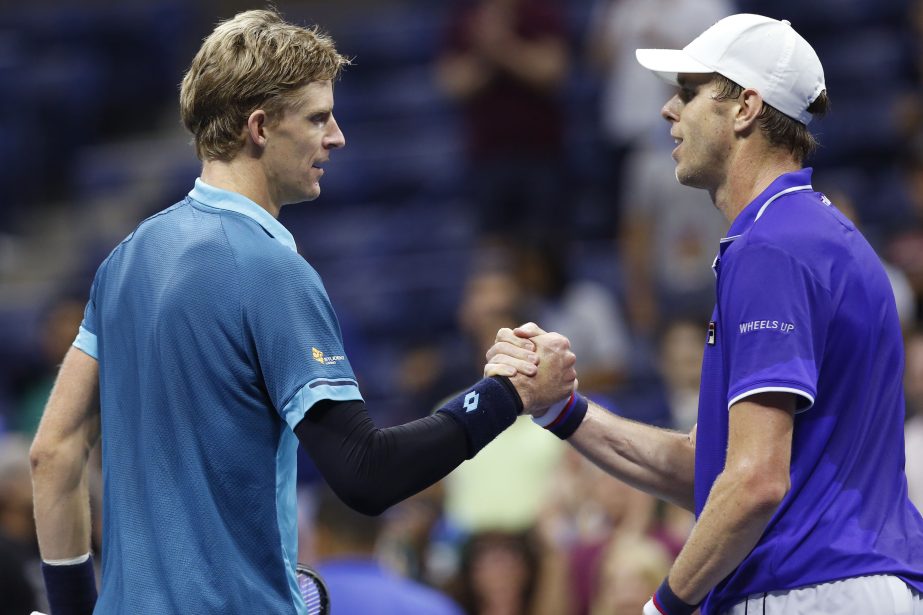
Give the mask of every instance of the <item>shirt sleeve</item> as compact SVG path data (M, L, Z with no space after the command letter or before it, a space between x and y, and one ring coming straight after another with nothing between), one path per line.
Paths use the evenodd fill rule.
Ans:
M797 411L803 411L812 407L816 399L819 364L823 355L826 331L830 316L829 293L819 285L807 267L777 247L765 245L748 245L728 259L726 267L722 268L718 292L719 316L719 335L724 335L723 344L728 375L727 407L751 395L764 392L790 392L799 397Z
M98 294L98 290L107 260L101 265L98 269L91 287L89 299L85 307L83 319L79 327L77 336L72 345L95 359L99 360L98 343L97 300Z
M293 430L311 408L320 400L345 401L362 400L356 379L344 349L337 318L318 274L298 254L292 253L290 258L247 275L248 287L243 294L244 327L251 341L266 389L274 407Z

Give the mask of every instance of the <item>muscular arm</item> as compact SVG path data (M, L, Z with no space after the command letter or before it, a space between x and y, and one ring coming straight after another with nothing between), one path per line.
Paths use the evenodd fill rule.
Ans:
M468 457L468 447L465 432L459 423L447 414L440 412L403 425L381 429L375 426L362 401L341 402L325 400L315 405L294 431L333 490L345 503L364 514L377 515L390 506L438 481Z
M632 421L615 415L590 401L587 414L577 431L567 440L581 453L611 475L632 486L672 502L690 511L694 511L694 460L695 450L694 433L684 434Z
M694 479L695 429L688 435L654 427L619 417L590 401L587 413L574 433L568 437L568 442L594 463L617 478L637 488L673 502L689 511L694 509ZM534 348L533 341L546 333L532 322L514 330L502 329L497 334L497 342L487 353L488 363L485 369L485 376L513 376L518 373L527 374L534 361L530 354Z
M30 453L36 526L41 555L44 560L64 560L82 555L90 551L90 512L87 479L87 458L100 436L98 361L72 346L65 357L48 402Z
M737 567L757 543L790 487L790 467L795 397L787 393L765 393L749 397L730 408L729 441L725 468L715 481L706 504L687 543L676 560L669 576L670 587L682 600L694 604L700 602L711 589Z

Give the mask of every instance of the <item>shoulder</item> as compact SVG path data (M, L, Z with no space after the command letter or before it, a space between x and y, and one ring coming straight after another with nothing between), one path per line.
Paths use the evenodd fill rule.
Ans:
M118 261L124 252L130 248L134 248L143 242L137 241L151 234L155 235L166 226L173 225L177 216L182 216L184 208L188 205L188 199L184 199L169 207L154 214L143 220L112 249L97 269L96 279L102 277L113 261Z
M807 192L788 195L771 204L746 232L734 244L731 249L735 259L748 258L761 258L770 261L789 261L823 279L834 265L849 260L853 238L858 232L853 224L844 216L820 193Z
M279 283L288 286L319 288L323 286L320 276L314 268L298 253L267 236L266 238L250 238L256 240L251 242L236 242L235 247L243 277L267 284Z
M247 311L254 309L256 313L273 318L284 312L292 314L323 314L332 319L332 306L320 275L301 255L267 235L260 226L256 225L265 236L251 235L245 241L238 237L232 240L235 261L239 274L241 298Z
M773 243L784 249L798 251L820 243L845 245L846 240L850 234L857 232L855 226L821 193L811 191L793 193L782 197L767 207L753 225L747 234L751 243Z

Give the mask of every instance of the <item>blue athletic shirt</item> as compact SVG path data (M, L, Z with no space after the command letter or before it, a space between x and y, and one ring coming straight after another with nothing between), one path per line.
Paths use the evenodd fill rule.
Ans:
M341 558L327 560L318 564L317 569L328 588L333 615L463 615L462 609L446 596L429 587L398 575L387 570L370 558Z
M725 466L730 406L752 394L770 391L791 392L800 398L795 416L791 465L791 488L755 548L731 574L711 591L703 607L703 615L721 613L747 596L871 574L893 574L923 592L923 520L908 499L904 465L903 343L892 290L877 255L853 224L811 187L811 168L780 176L736 217L716 259L717 302L706 342L701 382L695 466L696 515L700 515L715 479Z
M198 180L187 198L145 221L114 250L98 269L75 346L99 360L104 493L103 575L96 614L259 613L305 613L295 579L297 544L295 484L297 439L292 430L318 400L361 400L360 392L342 344L338 322L319 276L297 252L291 234L265 210L242 195L214 188Z

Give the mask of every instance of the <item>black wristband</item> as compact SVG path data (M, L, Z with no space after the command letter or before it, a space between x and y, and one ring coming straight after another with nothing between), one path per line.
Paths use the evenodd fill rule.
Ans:
M669 587L668 579L665 579L655 593L653 598L655 606L665 615L690 615L699 607L685 602L675 595L674 591Z
M436 412L446 412L460 423L465 430L468 442L468 460L472 457L504 430L512 424L523 408L522 402L512 383L505 377L490 377L482 380L469 389L452 399Z
M92 615L97 598L96 582L92 555L88 560L79 564L63 565L50 565L42 562L41 566L46 588L51 615Z

